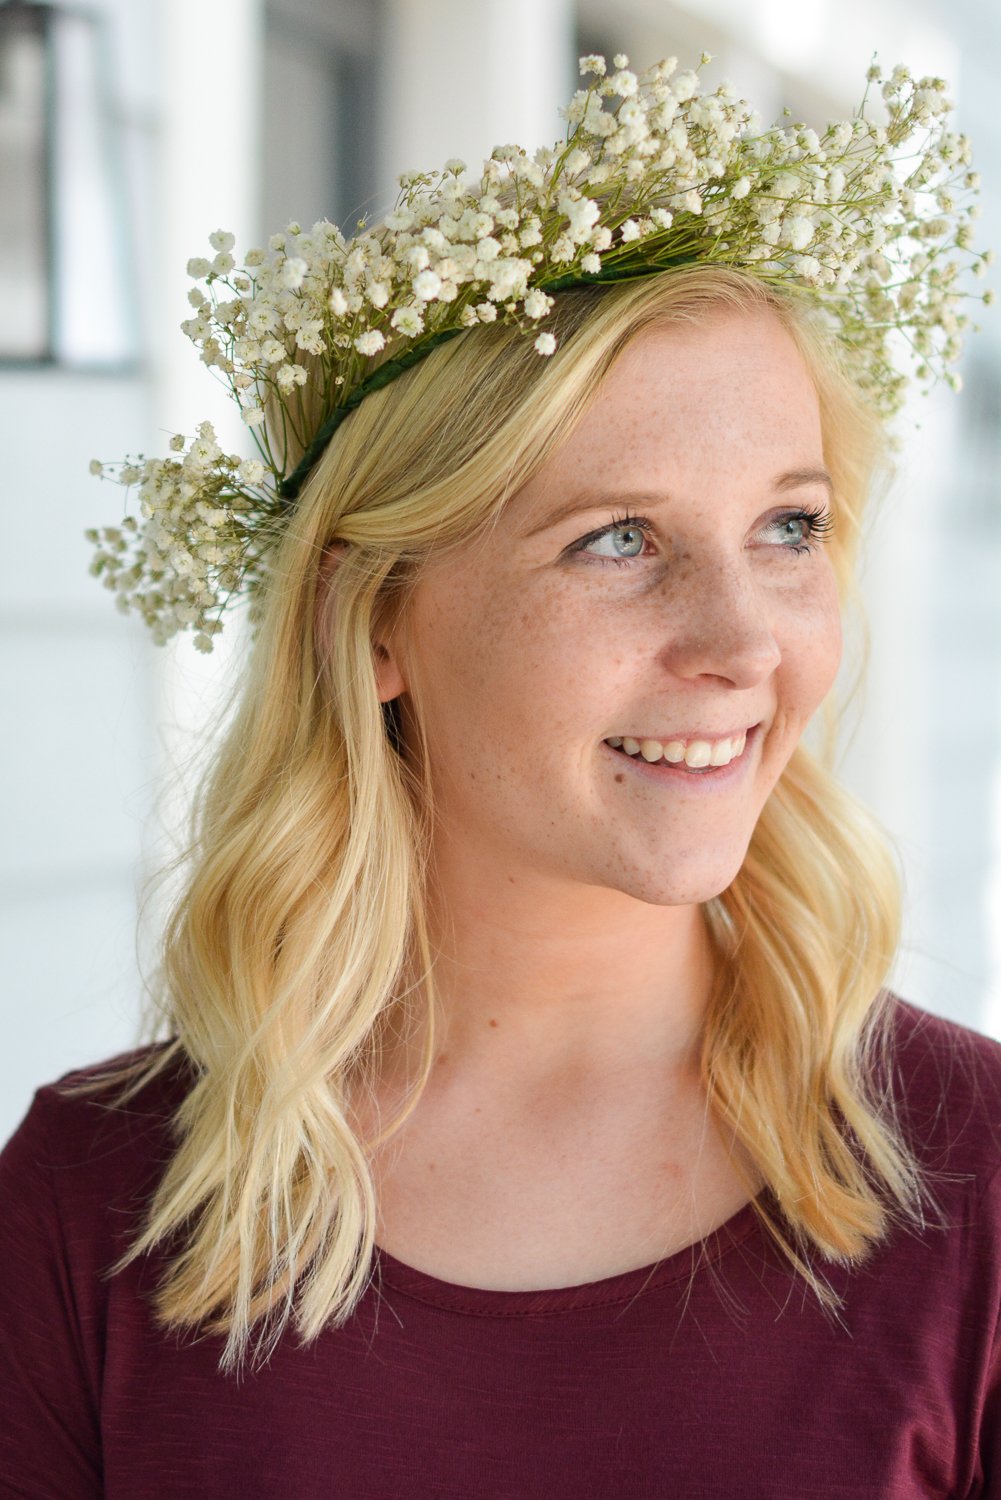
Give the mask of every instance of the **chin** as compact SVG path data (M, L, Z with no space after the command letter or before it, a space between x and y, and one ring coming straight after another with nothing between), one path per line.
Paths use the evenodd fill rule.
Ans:
M623 893L651 905L670 906L701 904L720 895L733 883L743 864L743 857L724 866L716 865L711 869L693 870L684 874L676 870L667 877L651 874L646 878L641 878L638 871L635 881L618 884Z

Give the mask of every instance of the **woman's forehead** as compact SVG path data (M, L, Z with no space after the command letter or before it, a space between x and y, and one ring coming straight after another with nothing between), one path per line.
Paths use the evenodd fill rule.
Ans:
M774 314L767 312L706 318L705 322L652 327L636 335L617 358L570 437L553 452L521 493L527 498L559 481L592 485L611 477L624 486L658 486L668 475L730 466L761 467L771 472L821 463L822 441L819 404L810 372L794 341Z

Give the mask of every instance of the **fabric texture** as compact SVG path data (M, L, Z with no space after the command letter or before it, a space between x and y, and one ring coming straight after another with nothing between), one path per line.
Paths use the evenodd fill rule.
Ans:
M163 1265L154 1256L108 1277L172 1151L168 1120L186 1088L183 1072L157 1080L121 1110L42 1087L0 1159L0 1494L40 1500L165 1500L192 1496L407 1500L684 1500L716 1496L744 1500L906 1500L1001 1496L1001 1043L895 1000L895 1085L911 1142L931 1169L949 1227L896 1233L861 1267L822 1266L845 1305L838 1319L826 1317L746 1206L704 1241L652 1265L584 1285L536 1292L481 1290L450 1284L380 1253L377 1277L350 1323L304 1348L290 1329L265 1368L237 1379L218 1372L221 1337L165 1334L152 1321L147 1301Z

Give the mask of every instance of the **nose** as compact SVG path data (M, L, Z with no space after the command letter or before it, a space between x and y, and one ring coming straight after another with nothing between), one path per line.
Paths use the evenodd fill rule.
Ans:
M686 680L706 676L718 678L738 688L750 688L767 679L783 659L775 628L773 603L766 590L737 563L729 562L686 567L665 584L670 600L662 657L670 672Z

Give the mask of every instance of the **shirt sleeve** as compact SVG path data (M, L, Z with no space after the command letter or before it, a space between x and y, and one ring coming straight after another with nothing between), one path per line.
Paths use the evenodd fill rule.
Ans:
M45 1122L49 1107L40 1089L21 1123L0 1154L0 1495L36 1500L97 1500L103 1494L100 1427L97 1406L88 1373L63 1230L54 1191L53 1168Z

